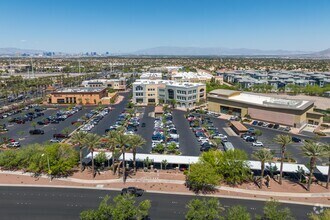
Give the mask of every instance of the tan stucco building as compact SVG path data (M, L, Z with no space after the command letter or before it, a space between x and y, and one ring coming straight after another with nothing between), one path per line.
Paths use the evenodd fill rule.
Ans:
M207 97L208 110L214 112L245 117L249 115L251 119L257 120L300 128L306 124L310 124L317 125L323 122L323 115L314 111L314 102L310 101L306 101L289 99L282 99L270 97L252 93L248 93L239 91L218 89L210 92Z
M51 93L48 98L47 102L50 104L71 104L92 105L103 104L107 104L112 100L109 100L109 95L107 91L107 88L102 87L92 88L85 88L79 87L77 88L67 88L59 89ZM116 97L116 95L112 93L110 99Z

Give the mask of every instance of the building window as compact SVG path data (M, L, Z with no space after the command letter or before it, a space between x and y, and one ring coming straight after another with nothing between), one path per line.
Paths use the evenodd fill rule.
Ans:
M136 86L135 90L136 88L136 91L142 91L143 89L143 87L141 86Z
M168 98L170 99L174 99L174 90L172 89L168 89Z
M139 92L138 93L137 91L136 96L143 96L143 93Z

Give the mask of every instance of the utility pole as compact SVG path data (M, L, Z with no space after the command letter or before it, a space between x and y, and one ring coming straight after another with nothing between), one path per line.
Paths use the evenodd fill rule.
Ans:
M32 58L31 56L31 65L32 77L35 78L33 67L33 63Z
M80 60L78 60L78 70L80 76Z

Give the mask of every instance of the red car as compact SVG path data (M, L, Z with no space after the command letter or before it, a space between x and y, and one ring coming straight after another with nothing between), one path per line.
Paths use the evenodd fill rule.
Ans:
M54 133L53 138L66 138L69 136L65 134L57 133L59 134L55 134Z

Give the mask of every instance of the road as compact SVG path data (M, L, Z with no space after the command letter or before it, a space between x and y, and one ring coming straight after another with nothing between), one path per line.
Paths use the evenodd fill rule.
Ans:
M12 187L2 186L0 189L0 207L1 219L11 220L18 220L22 219L27 220L35 220L42 219L53 220L79 219L79 213L84 210L89 209L96 208L105 195L110 195L112 198L120 193L117 191L113 191L86 189L45 188L27 187ZM184 219L186 208L186 204L192 199L196 198L196 196L188 195L160 194L150 193L145 193L142 197L138 198L139 201L143 199L149 199L152 205L150 212L150 216L152 220ZM235 205L240 205L245 206L252 215L262 213L264 202L260 201L220 198L221 204L226 208ZM286 204L291 210L296 219L307 219L306 214L312 212L313 207L293 204Z

